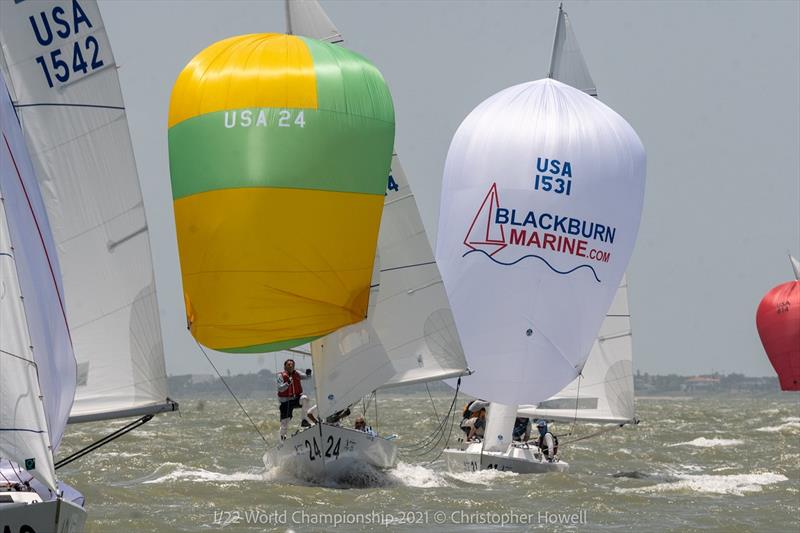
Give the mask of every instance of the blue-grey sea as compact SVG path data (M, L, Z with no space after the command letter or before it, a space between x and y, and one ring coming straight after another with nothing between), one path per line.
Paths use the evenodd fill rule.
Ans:
M599 426L562 424L554 427L562 440L561 457L572 465L566 474L522 475L492 471L450 474L438 453L443 441L425 456L403 453L396 469L388 472L364 472L350 480L320 486L278 470L266 470L261 460L266 446L232 399L182 400L180 414L160 415L141 428L58 472L62 478L86 494L89 532L145 531L425 531L448 532L481 531L722 531L800 532L800 394L778 393L765 396L707 396L637 400L636 407L641 423L571 443L576 437L600 431ZM427 394L381 396L378 405L378 430L399 435L397 443L408 449L436 428L436 418ZM271 445L277 439L278 423L273 399L243 401ZM61 456L110 431L112 424L99 422L69 427ZM452 399L441 394L433 396L438 416L447 411ZM368 421L375 423L374 407L370 407Z

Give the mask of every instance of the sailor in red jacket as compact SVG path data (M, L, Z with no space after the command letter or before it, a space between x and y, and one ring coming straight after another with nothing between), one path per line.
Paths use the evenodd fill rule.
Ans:
M313 424L317 422L313 414L313 408L309 409L309 397L303 393L301 381L310 377L312 372L311 369L307 369L304 375L295 370L295 361L292 359L287 359L284 363L284 371L277 374L277 393L280 403L279 407L280 415L280 436L281 440L285 440L289 422L292 417L292 413L295 408L300 407L303 412L303 420L309 419Z

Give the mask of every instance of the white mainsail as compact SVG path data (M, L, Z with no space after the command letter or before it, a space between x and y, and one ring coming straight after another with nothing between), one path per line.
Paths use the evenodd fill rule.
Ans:
M592 96L597 96L596 85L591 76L589 70L575 36L567 14L560 5L548 77L555 79L581 90Z
M380 288L376 308L370 319L396 370L395 375L383 386L388 387L446 379L462 375L466 372L467 366L447 296L421 218L414 196L399 160L396 154L393 159L378 241L378 249L381 260Z
M62 300L61 278L55 244L22 133L2 76L0 75L0 252L0 382L0 457L16 462L53 491L57 488L52 454L58 449L72 404L76 378L76 367Z
M312 345L320 413L324 416L343 408L375 389L451 378L466 373L466 363L441 279L414 197L398 157L394 154L389 175L376 256L376 265L380 265L379 275L373 274L373 290L367 320L331 334ZM286 0L288 32L341 44L344 39L316 0Z
M520 416L562 421L585 421L623 424L635 421L634 404L634 390L632 360L632 340L628 302L626 276L622 281L595 341L581 375L557 394L537 405L521 406L519 410Z
M287 33L306 36L335 44L344 42L341 34L316 0L286 0L285 6L286 10L286 17Z
M70 422L121 417L175 409L167 399L166 374L147 223L114 59L96 0L50 0L34 2L0 2L0 39L10 85L55 238L63 274L67 316L78 365L78 385Z
M800 261L799 261L795 258L793 256L789 255L790 262L792 266L794 273L795 277L799 282L800 280Z

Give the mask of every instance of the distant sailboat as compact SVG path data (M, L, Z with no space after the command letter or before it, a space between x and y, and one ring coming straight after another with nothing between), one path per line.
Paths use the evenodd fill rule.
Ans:
M789 258L796 279L779 285L769 291L760 302L756 315L756 324L760 338L769 359L779 378L781 391L800 391L800 262L789 254Z
M64 278L65 306L78 365L78 382L70 422L139 417L177 409L177 404L168 398L163 345L147 223L114 57L96 0L49 0L33 2L0 2L0 38L10 92L20 118L54 234Z
M586 364L575 367L579 373L583 368L583 377L579 377L560 392L536 406L522 406L492 402L487 414L484 442L471 444L459 450L446 450L445 455L452 470L493 468L526 473L566 470L566 462L546 462L534 444L512 442L512 431L517 416L529 416L542 419L557 419L570 409L570 421L579 416L596 420L605 417L608 422L624 423L633 419L633 391L630 342L630 323L627 301L627 284L623 275L620 286ZM558 17L549 77L571 85L592 96L597 96L596 90L565 12L560 7ZM538 257L553 271L563 275L567 273L556 269L536 252L525 252L529 254L513 262L508 261L500 263L508 267L528 257ZM521 243L519 229L514 229L508 240L517 244ZM494 219L495 225L501 227L509 211L505 210L503 216ZM495 183L483 204L493 195L498 195ZM536 336L538 328L534 327L527 330L528 336ZM531 238L526 244L538 246L538 239ZM508 246L506 239L503 235L502 246L495 253ZM541 386L532 386L533 394L539 394ZM474 227L483 210L482 206L473 222ZM473 249L472 242L468 237L463 243ZM539 360L538 365L553 366ZM548 342L558 343L556 339L549 337ZM484 393L482 397L492 398L490 393ZM490 241L488 229L485 241ZM565 346L558 346L562 354ZM542 376L549 375L542 369ZM518 227L524 225L516 221Z
M78 532L86 520L82 496L56 478L53 456L58 449L72 404L76 381L76 369L63 302L60 271L50 227L18 121L3 78L0 73L0 333L0 469L0 530L7 532L39 531Z

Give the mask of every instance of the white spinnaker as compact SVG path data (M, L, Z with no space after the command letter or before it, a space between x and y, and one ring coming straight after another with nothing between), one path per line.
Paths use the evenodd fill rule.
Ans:
M52 489L56 488L53 453L58 449L71 407L75 390L76 366L62 302L61 279L55 244L21 131L3 79L0 74L0 366L0 456L30 467L29 472Z
M489 406L486 416L486 427L484 432L483 445L483 451L493 451L506 452L513 440L513 430L518 408L518 405L509 405L492 402Z
M510 404L538 403L554 394L578 376L627 266L638 230L644 193L645 156L641 141L627 122L607 106L578 90L550 78L509 87L484 101L463 121L452 141L445 166L436 258L446 286L461 341L474 376L465 379L462 388L470 395ZM483 241L473 229L484 210L491 212Z
M392 162L379 235L376 259L380 257L381 266L376 307L368 313L372 333L376 333L385 350L359 350L358 355L362 358L377 357L380 361L386 353L396 369L394 374L375 387L390 387L450 378L464 374L466 370L466 363L447 298L414 196L398 157L395 153ZM336 43L343 43L343 38L316 0L286 0L287 25L291 33ZM375 368L375 362L368 362L368 368ZM331 371L336 367L327 364ZM356 325L363 330L367 327Z
M167 397L166 374L147 224L116 68L99 9L95 0L51 1L0 2L0 41L8 70L8 76L57 245L72 340L78 363L78 384L71 420L113 418L137 411L160 411Z
M343 42L342 36L320 5L316 0L285 0L285 4L287 24L287 34L301 35L336 44Z
M622 281L595 341L581 375L558 393L535 406L520 406L520 416L562 421L585 421L622 424L634 421L634 389L632 359L632 338L627 293L626 276Z
M596 86L591 76L566 12L560 7L558 16L550 67L548 77L552 78L572 86L592 96L597 96Z

